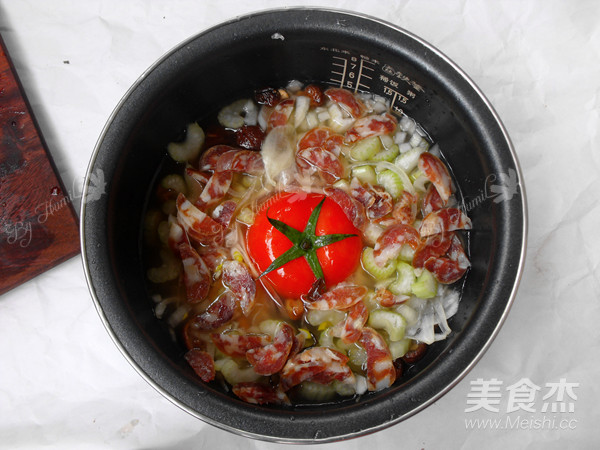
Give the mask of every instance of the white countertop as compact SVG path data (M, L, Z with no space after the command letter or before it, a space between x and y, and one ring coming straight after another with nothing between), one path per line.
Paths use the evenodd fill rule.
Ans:
M600 232L600 120L600 4L596 1L390 1L328 0L318 4L365 13L401 26L437 47L467 72L495 107L513 141L524 175L529 205L529 231L526 267L514 305L495 342L474 369L450 392L416 416L375 434L341 443L317 445L310 448L494 449L591 448L598 443L600 352ZM164 399L136 373L113 344L92 304L78 256L0 297L0 448L220 449L284 449L284 445L246 439L201 422ZM274 7L315 4L301 1L129 1L125 0L61 1L0 0L0 30L61 176L76 206L87 164L99 134L115 105L140 74L169 49L203 29L241 14Z

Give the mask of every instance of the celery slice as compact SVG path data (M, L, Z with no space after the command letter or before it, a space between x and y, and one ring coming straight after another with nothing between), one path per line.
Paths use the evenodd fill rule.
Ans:
M399 256L399 260L404 261L410 263L412 263L414 257L415 251L410 245L406 244L404 244L401 248L400 254Z
M172 190L178 193L180 192L186 194L187 190L187 186L185 180L181 175L177 174L169 174L164 177L161 181L161 187L162 187L168 190Z
M347 350L347 354L349 359L348 364L356 371L360 371L362 367L366 366L367 360L367 354L365 349L361 345L355 344Z
M350 154L352 159L360 161L365 161L370 159L376 154L381 151L382 147L381 141L378 136L374 136L362 140L355 144L351 150Z
M363 301L369 312L370 311L381 308L375 297L375 292L371 290L370 290L368 294L363 298ZM385 279L382 283L386 283Z
M297 390L297 394L301 396L304 399L312 402L319 403L326 402L331 400L335 397L336 393L335 387L331 384L322 384L314 382L308 381L304 381L298 386Z
M375 263L373 255L373 248L369 247L365 247L363 251L361 259L364 269L370 274L378 280L382 280L391 277L396 269L395 261L391 261L383 267L380 267Z
M328 322L333 325L334 325L343 320L345 316L345 312L336 310L317 310L309 309L306 313L306 321L311 325L317 327L323 323Z
M404 338L406 326L406 321L403 316L398 313L397 312L385 309L379 309L371 312L369 316L368 323L372 328L385 330L392 342L398 341Z
M385 229L379 225L369 222L366 227L363 233L366 242L372 245L374 245L378 238L379 238Z
M397 144L395 144L390 147L383 150L374 155L371 159L378 162L381 161L393 162L399 154L399 148Z
M281 320L271 319L265 319L259 323L259 328L260 332L273 336L282 322Z
M421 177L425 177L425 176L421 170L419 169L411 172L409 176L410 180L414 183L418 179Z
M346 191L348 191L350 190L350 186L349 182L345 179L340 179L333 184L333 187Z
M363 183L373 184L377 184L377 177L375 171L373 167L368 165L363 165L352 168L352 177L356 177L360 181Z
M320 333L318 340L319 346L323 347L327 347L336 350L338 350L334 342L332 334L332 328L328 327Z
M397 276L396 280L389 285L388 288L393 294L398 295L404 295L411 294L412 290L412 286L414 283L416 278L413 267L406 262L402 261L398 261L396 265Z
M169 155L177 162L184 162L193 160L197 158L204 143L205 139L205 134L202 128L196 123L192 123L188 125L185 139L183 142L169 143L167 149Z
M404 189L403 183L399 175L395 172L389 169L385 169L377 174L377 180L378 184L382 186L394 199L397 199L402 193Z
M245 368L240 368L234 360L230 358L227 358L223 360L219 360L215 362L215 369L221 372L221 373L227 382L232 385L243 382L256 382L263 377L255 372L252 366L249 366Z
M356 392L355 384L347 382L342 382L338 380L334 380L332 384L335 391L338 395L346 397L354 395Z
M393 360L403 357L408 351L410 347L411 343L411 339L404 338L400 340L390 342L388 346Z
M438 283L431 273L424 268L423 271L412 285L412 293L417 297L425 299L432 298L436 296L437 292Z

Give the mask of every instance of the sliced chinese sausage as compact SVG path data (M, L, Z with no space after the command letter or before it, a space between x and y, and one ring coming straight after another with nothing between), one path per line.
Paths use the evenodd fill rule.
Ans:
M260 405L267 404L289 405L291 403L286 394L279 389L256 382L242 382L234 385L232 388L233 393L242 400L248 403Z
M419 229L420 235L424 237L453 231L463 229L471 229L471 221L465 213L456 208L444 208L430 213L424 218Z
M288 359L293 357L299 353L300 351L304 349L306 338L305 334L302 332L298 332L294 337L294 341L288 357Z
M452 182L446 165L438 158L434 155L428 152L423 152L419 158L418 167L425 176L436 188L443 203L446 204L452 192Z
M273 128L286 125L293 111L295 101L292 99L285 99L278 103L274 108L269 117L268 122L268 127Z
M374 219L378 219L382 218L388 214L393 211L393 200L391 195L380 186L373 186L372 191L374 194L375 200L372 205L367 208L367 214L370 218Z
M324 193L341 207L347 217L357 229L364 231L367 221L366 212L364 206L346 192L340 189L331 187L325 188Z
M222 269L223 271L222 279L225 286L228 287L238 301L244 315L248 315L254 304L256 293L256 283L249 271L248 267L244 264L235 260L224 261Z
M226 200L214 208L212 215L213 219L219 223L225 228L228 228L234 215L235 211L237 207L237 203L232 200Z
M309 309L322 310L330 310L334 309L339 310L343 310L351 307L362 300L369 290L364 286L360 286L344 284L340 284L335 286L331 289L318 297L313 301L305 303Z
M303 88L305 89L297 94L304 95L309 97L311 101L310 104L312 106L320 106L324 103L325 99L324 97L324 93L321 87L315 84L311 84Z
M246 358L253 367L255 372L261 375L272 375L279 372L284 366L292 349L295 337L293 327L287 323L281 322L277 328L273 338L273 342L261 347L252 348L246 352Z
M195 348L194 348L185 353L185 358L196 374L205 382L212 381L215 377L216 372L215 371L214 361L211 355L205 351Z
M470 262L467 256L462 243L458 236L454 233L452 236L452 242L447 254L450 259L457 262L460 268L466 268L470 267Z
M425 196L423 199L421 209L422 214L423 218L432 212L444 208L444 202L440 196L438 192L436 187L432 184L430 184L427 189Z
M198 252L211 271L215 272L226 260L231 259L231 250L222 246L205 246L198 248Z
M311 347L289 359L281 371L280 380L280 386L284 392L304 381L309 380L320 373L325 371L333 363L347 364L348 358L346 355L338 351L325 347Z
M350 129L346 131L344 138L345 142L352 143L369 137L387 135L393 133L396 128L397 122L393 116L389 114L382 114L380 115L371 115L358 119Z
M258 347L262 347L270 343L272 339L269 335L260 333L247 333L237 330L227 330L221 333L212 333L210 336L212 341L221 352L229 356L243 358L248 350Z
M228 171L253 175L259 175L263 173L264 169L264 165L261 153L256 151L250 150L234 149L220 155L217 161L215 171L220 172L224 172Z
M216 145L209 148L201 155L199 164L200 170L205 171L215 171L217 167L217 162L221 155L232 150L236 150L236 148L228 145Z
M456 282L463 276L466 271L466 269L461 268L456 261L454 261L447 257L440 257L436 258L431 258L425 262L424 267L433 274L437 281L443 284L450 284Z
M451 244L448 249L447 256L442 256L434 258L430 258L424 262L424 267L433 274L436 279L441 283L446 284L450 284L460 280L470 265L470 263L464 251L461 241L456 235L452 235L451 240Z
M203 330L195 326L193 326L191 321L187 321L183 328L183 339L185 346L188 350L195 348L202 350L207 350L207 344L211 341L205 330Z
M365 207L367 216L371 219L378 219L382 218L393 211L393 197L380 186L363 185L357 178L353 178L350 185L350 195Z
M396 370L394 366L391 354L383 337L370 327L364 327L359 341L366 351L367 355L367 385L369 391L378 391L391 386L394 382L396 378Z
M219 296L203 313L198 314L192 318L189 326L190 328L190 332L194 332L196 330L212 330L218 328L230 321L233 317L235 309L236 300L232 293L228 291L226 291Z
M383 288L378 288L375 292L374 299L378 304L385 308L391 307L395 305L394 297L395 297L393 293L387 289L382 287Z
M328 88L324 93L331 101L337 104L354 118L360 117L363 113L365 109L364 104L349 91L342 88Z
M187 167L185 171L186 175L191 178L198 183L203 186L207 184L209 179L210 179L211 174L210 172L198 170L192 167Z
M444 233L428 236L426 239L415 252L412 263L415 268L424 268L425 262L431 258L436 258L445 255L449 248L452 242L453 232Z
M217 222L210 217L191 203L184 195L180 193L177 198L176 204L177 212L177 220L189 237L200 244L207 245L220 241L223 236L223 227Z
M310 130L298 141L297 148L299 150L309 148L322 146L333 133L331 129L327 127L317 127Z
M357 342L359 340L363 328L368 319L369 312L363 301L360 301L347 310L345 319L334 326L332 333L335 336L340 338L344 343L349 344Z
M187 243L183 243L178 246L184 270L184 282L186 290L186 294L187 302L192 303L198 303L205 299L210 289L212 279L210 270L197 252Z
M410 296L401 294L397 296L387 289L382 287L377 289L373 298L378 304L385 308L390 308L401 304L405 302L410 299Z
M412 248L416 250L419 246L421 242L419 234L413 227L403 224L398 224L387 228L377 239L374 248L373 256L376 264L381 267L385 266L388 262L398 257L402 250L402 245L407 244Z
M297 147L300 150L316 147L321 147L337 156L339 156L343 142L343 136L334 132L334 131L327 127L316 127L307 132L299 141Z
M324 142L321 146L322 147L337 156L340 156L342 149L343 144L344 146L343 135L334 134Z
M348 384L355 385L356 381L355 375L347 365L345 361L332 361L324 370L311 377L309 380L316 383L323 384L328 384L334 381L342 382Z
M417 197L413 194L405 190L397 201L394 205L392 211L392 217L399 223L409 225L413 224L416 218L417 210Z
M197 206L211 206L220 201L227 193L231 185L233 178L233 171L224 171L222 172L214 172L207 182L196 203Z
M343 176L344 170L340 160L332 153L322 147L312 147L299 150L296 155L296 161L299 168L303 171L307 171L311 168L315 168L327 183L332 184Z

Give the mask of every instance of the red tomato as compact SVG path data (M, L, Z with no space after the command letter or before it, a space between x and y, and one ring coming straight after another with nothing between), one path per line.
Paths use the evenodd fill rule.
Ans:
M272 197L262 205L247 233L247 242L248 252L261 272L265 271L275 259L292 247L292 242L285 236L271 225L267 218L277 219L298 230L303 232L313 210L323 198L323 194L309 193L281 193ZM356 269L360 261L362 246L360 232L347 217L342 209L332 200L327 197L323 204L317 223L315 235L319 236L331 234L353 234L357 235L317 249L316 253L322 268L327 288L347 279ZM264 276L273 284L279 294L285 297L299 298L302 294L307 294L317 279L303 256L289 262Z

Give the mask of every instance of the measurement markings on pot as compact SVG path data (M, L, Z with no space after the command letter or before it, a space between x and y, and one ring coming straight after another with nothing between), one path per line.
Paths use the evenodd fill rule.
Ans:
M403 105L408 102L409 98L395 90L387 86L384 86L383 91L384 94L391 98L390 104L394 110L398 112L402 112L402 109L396 105L396 101Z
M352 90L356 93L361 88L368 91L370 90L370 85L365 84L374 78L368 72L375 72L374 66L376 62L367 60L362 57L351 56L349 59L344 57L333 56L332 66L334 66L331 72L333 76L330 79L330 81L339 85L339 87L345 87Z
M401 114L403 113L403 108L410 100L415 99L419 92L424 92L423 87L402 72L387 64L371 58L365 55L353 56L350 51L334 48L322 47L320 50L346 55L342 56L332 55L332 61L331 76L328 80L341 88L346 88L356 93L360 90L377 93L390 99L390 105L393 110ZM376 66L380 66L380 74L376 73ZM409 89L402 89L402 84L407 84Z

